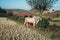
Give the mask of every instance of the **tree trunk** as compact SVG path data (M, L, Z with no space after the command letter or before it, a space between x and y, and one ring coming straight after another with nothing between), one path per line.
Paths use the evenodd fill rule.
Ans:
M39 15L41 22L42 20L42 15L43 11L39 11Z

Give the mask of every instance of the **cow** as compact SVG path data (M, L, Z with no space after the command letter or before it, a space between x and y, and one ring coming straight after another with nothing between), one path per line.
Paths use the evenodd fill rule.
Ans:
M29 23L32 23L34 27L35 25L36 27L36 24L40 21L40 17L35 17L29 18L31 17L26 17L25 20L24 25L28 26Z

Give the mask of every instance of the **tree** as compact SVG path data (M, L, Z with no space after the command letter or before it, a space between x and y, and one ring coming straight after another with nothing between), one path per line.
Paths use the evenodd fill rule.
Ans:
M54 11L54 9L51 10Z
M57 0L26 0L27 2L32 8L37 10L40 11L40 15L42 15L42 12L46 10L49 10L53 5L54 4L55 4Z
M1 11L1 6L0 9Z
M0 13L7 13L6 10L5 10L0 7Z
M0 17L6 17L7 15L7 11L3 9L0 7Z

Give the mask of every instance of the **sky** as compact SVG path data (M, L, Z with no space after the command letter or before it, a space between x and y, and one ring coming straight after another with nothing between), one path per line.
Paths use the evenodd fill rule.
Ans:
M0 0L0 7L4 8L5 9L19 9L30 10L31 8L31 6L29 6L26 0ZM55 3L57 4L54 4L52 8L50 9L59 10L60 10L60 0L57 0L59 1Z

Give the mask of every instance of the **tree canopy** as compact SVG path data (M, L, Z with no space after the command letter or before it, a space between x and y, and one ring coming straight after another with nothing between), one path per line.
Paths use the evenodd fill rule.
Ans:
M26 0L29 5L34 9L36 9L40 11L43 10L44 11L45 10L49 10L53 5L53 4L57 3L55 2L59 0Z

